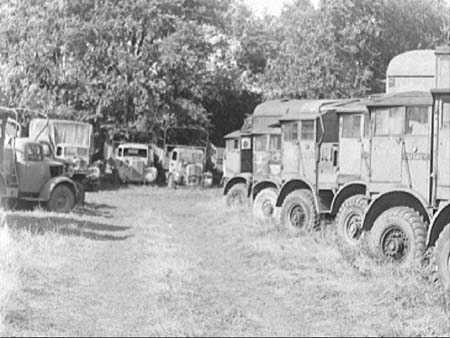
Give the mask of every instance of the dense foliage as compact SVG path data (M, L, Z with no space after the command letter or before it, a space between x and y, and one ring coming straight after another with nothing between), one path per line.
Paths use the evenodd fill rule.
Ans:
M167 126L202 126L210 131L214 143L220 145L224 134L240 127L244 118L262 99L281 97L344 97L379 92L382 88L387 64L393 56L407 50L419 48L432 48L445 41L448 29L445 3L441 0L322 0L317 9L306 0L297 0L286 6L280 17L269 16L256 17L241 0L22 0L4 0L0 5L0 39L1 97L2 105L23 107L56 115L92 122L98 131L105 124L121 130L153 133L159 135Z

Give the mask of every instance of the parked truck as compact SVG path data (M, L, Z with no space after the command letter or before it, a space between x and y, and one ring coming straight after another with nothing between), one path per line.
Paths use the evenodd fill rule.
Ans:
M281 131L279 128L270 128L269 126L277 122L280 117L288 110L289 104L289 100L273 100L262 103L255 108L253 115L248 118L239 132L227 135L227 144L234 147L233 151L228 150L233 157L228 155L224 162L226 167L234 169L229 171L223 193L226 197L227 205L239 205L247 201L252 194L253 187L259 182L269 180L278 184L282 184L279 177L281 170L280 153L281 141L280 137ZM263 203L266 209L270 209L270 206ZM229 175L232 170L233 175Z
M181 127L172 127L165 130L164 145L164 169L166 172L167 185L171 188L178 186L190 186L188 187L200 186L207 187L212 185L213 181L212 167L214 166L212 159L212 148L209 142L209 135L205 129Z
M17 127L18 113L13 109L1 107L0 112L0 194L2 202L8 205L15 201L28 201L39 202L52 211L59 212L68 212L73 209L76 203L81 197L76 183L64 174L64 166L61 162L46 158L42 144L30 138L19 137L20 132Z
M79 201L83 204L85 197L85 190L95 190L99 181L99 171L92 167L91 156L93 152L93 129L92 125L88 123L59 119L35 118L30 121L29 128L29 138L42 144L46 156L62 163L65 165L65 174L71 178L77 185L80 195Z

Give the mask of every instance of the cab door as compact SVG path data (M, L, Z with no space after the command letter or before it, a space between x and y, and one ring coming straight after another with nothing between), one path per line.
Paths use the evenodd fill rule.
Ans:
M230 178L240 173L240 166L241 164L239 138L234 139L230 139L226 140L226 146L224 156L224 160L223 164L224 170L224 177Z
M437 128L437 155L435 158L437 162L434 170L436 173L437 187L436 196L438 200L450 200L450 98L448 95L437 100L435 108L436 110L436 118L439 122Z
M403 162L403 183L418 192L426 198L428 198L430 189L431 141L431 106L406 106L405 119ZM446 145L448 148L448 141Z
M371 180L375 183L388 183L401 182L402 166L402 149L403 145L402 136L403 128L405 117L405 107L392 107L390 108L376 108L371 111L373 126L373 135L371 149L371 159L370 163L371 169Z
M19 192L32 195L31 197L40 193L44 185L49 179L48 167L44 163L44 158L41 146L37 144L27 144L24 148L24 152L19 154L18 164Z
M244 173L252 173L253 171L253 158L252 141L252 137L250 136L242 136L241 139L241 172Z
M348 177L360 177L361 173L362 155L362 118L361 114L345 114L340 117L340 132L339 149L340 155L338 159L339 165L339 176Z
M300 152L298 135L299 135L299 122L288 122L282 126L282 130L281 163L282 164L281 171L282 178L287 180L299 176L299 154Z
M300 126L299 144L300 144L299 164L300 168L301 176L305 178L311 182L315 182L316 158L316 136L315 132L316 128L316 120L302 120Z
M253 177L256 179L262 179L268 177L269 173L269 160L270 154L268 150L268 143L269 135L254 135L253 138Z

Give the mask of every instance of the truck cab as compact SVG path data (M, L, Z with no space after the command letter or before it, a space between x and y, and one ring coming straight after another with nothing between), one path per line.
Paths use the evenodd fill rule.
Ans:
M334 110L323 110L326 106L337 102L337 100L313 100L300 105L279 119L282 130L282 168L281 176L284 182L277 196L275 205L279 213L281 224L292 230L297 231L303 228L309 230L315 228L318 224L318 213L330 211L337 179L339 122L338 116Z
M124 143L117 146L115 153L115 163L120 180L124 183L130 182L137 183L150 183L156 180L157 175L157 171L152 162L152 156L150 155L149 146L145 144L131 143Z
M198 147L178 146L173 148L169 154L168 185L172 188L178 185L196 186L203 182L205 162L205 153L206 149Z

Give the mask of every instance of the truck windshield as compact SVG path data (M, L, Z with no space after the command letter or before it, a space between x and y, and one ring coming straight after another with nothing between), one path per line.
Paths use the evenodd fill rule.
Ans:
M89 151L88 150L87 148L77 147L69 146L71 147L66 147L64 150L64 155L67 156L88 156Z
M124 148L124 155L122 156L131 156L136 157L147 158L148 156L147 150L145 149L128 148Z
M198 152L181 152L181 160L190 163L202 163L203 161L203 154Z
M28 161L41 161L43 160L43 156L42 147L38 144L28 144L26 147L26 157Z

